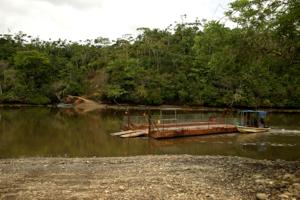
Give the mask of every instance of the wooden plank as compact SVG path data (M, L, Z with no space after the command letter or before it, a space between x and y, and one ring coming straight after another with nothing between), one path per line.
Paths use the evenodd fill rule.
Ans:
M136 132L130 133L119 136L123 138L128 138L142 136L147 135L146 131L138 131Z
M118 136L130 133L135 132L135 130L128 130L126 131L122 131L114 133L111 133L112 136Z

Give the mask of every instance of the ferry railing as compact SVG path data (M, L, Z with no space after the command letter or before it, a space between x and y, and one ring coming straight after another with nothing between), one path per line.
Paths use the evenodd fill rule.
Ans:
M178 126L183 125L186 123L203 122L203 126L204 125L206 124L208 129L214 125L215 124L223 124L227 127L229 124L232 125L236 125L237 123L237 118L233 116L227 116L225 117L221 115L209 114L198 113L196 114L192 113L194 114L177 114L175 118L174 115L152 115L149 119L149 115L135 116L130 116L130 118L130 122L136 126L136 127L141 126L149 127L149 131L163 131L165 130L172 125L173 126L180 127ZM125 124L128 120L124 121Z

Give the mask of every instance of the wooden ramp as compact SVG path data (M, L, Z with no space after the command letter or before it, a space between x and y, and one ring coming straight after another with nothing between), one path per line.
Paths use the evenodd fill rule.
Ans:
M119 136L127 134L134 132L134 130L128 130L126 131L122 131L114 133L111 133L111 136Z
M136 137L143 136L147 135L147 132L145 131L137 131L130 133L119 136L122 138L127 138Z
M129 138L143 136L148 135L148 129L143 129L139 130L132 130L122 131L110 134L113 136L118 136L122 138Z

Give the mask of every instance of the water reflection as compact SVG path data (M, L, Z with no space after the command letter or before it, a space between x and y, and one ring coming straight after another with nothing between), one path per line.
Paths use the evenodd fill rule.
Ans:
M21 108L17 109L0 109L0 158L21 157L50 156L84 157L97 156L123 156L153 154L183 154L206 155L228 155L243 156L261 159L278 159L295 160L300 158L300 135L294 131L300 131L299 118L300 114L272 113L270 116L270 125L276 128L274 132L259 134L239 134L235 133L229 134L204 136L157 140L145 138L123 139L116 137L112 137L109 133L115 132L120 130L122 125L124 111L110 110L99 110L87 113L78 113L68 109L34 108ZM202 115L218 114L219 113L205 112ZM294 130L293 134L287 130ZM183 114L188 112L181 111ZM135 111L138 113L143 111Z

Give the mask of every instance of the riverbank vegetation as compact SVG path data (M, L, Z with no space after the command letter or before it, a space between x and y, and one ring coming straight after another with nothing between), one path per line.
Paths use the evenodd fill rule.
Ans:
M100 37L95 39L75 42L64 40L50 41L43 41L38 38L34 38L21 32L14 35L6 34L0 35L0 103L7 103L50 104L61 101L66 95L84 95L99 101L123 103L156 105L165 104L181 104L217 106L278 107L300 107L300 3L296 0L236 0L231 3L224 17L229 27L219 21L213 21L197 20L191 23L181 22L162 29L139 28L139 34L135 37L128 35L114 41Z

